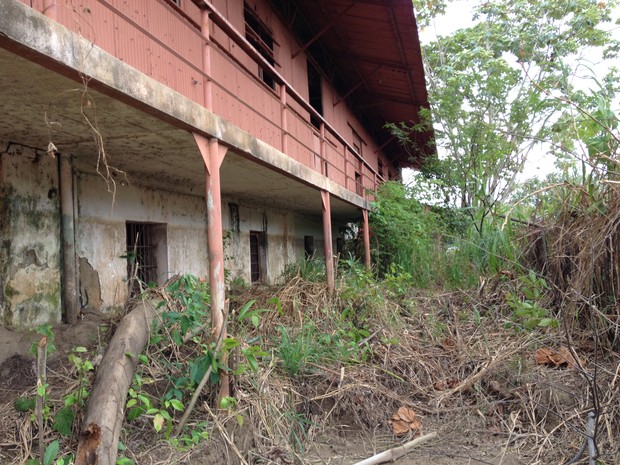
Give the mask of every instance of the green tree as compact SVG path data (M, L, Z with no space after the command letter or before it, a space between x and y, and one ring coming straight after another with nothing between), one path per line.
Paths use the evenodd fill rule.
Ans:
M619 47L607 27L612 21L611 15L619 1L595 2L588 0L516 0L511 2L496 0L483 3L474 10L475 25L461 29L424 47L427 81L433 113L427 118L434 123L439 155L429 160L422 173L430 180L441 180L436 184L438 192L447 203L469 209L480 233L486 220L504 202L508 200L516 185L516 177L534 148L545 142L564 148L565 155L586 137L599 139L599 147L609 142L605 137L613 137L588 117L597 98L579 89L578 79L586 70L586 57L599 55L603 61L616 58ZM441 11L441 3L415 0L414 4L425 14L430 15ZM610 93L614 80L613 73L602 79L606 92ZM400 139L406 133L405 126L400 126ZM575 121L581 121L579 129L575 130Z

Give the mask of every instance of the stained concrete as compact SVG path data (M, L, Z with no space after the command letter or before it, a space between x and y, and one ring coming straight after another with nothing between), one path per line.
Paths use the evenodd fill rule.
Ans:
M58 190L58 169L57 160L46 155L28 148L0 142L1 183L3 187L2 206L2 227L0 231L0 278L2 298L0 309L0 321L5 325L13 327L29 327L48 322L59 323L61 318L60 298L61 283L60 260L60 222Z

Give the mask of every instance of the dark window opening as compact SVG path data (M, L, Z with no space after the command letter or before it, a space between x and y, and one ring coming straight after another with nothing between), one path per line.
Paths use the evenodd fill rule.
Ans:
M258 16L256 12L249 6L247 2L244 2L245 36L248 41L270 65L275 66L274 41L272 32ZM275 82L272 76L264 69L259 64L259 77L270 87L275 90Z
M265 245L265 234L262 232L254 231L250 231L250 265L251 283L259 283L265 279L266 269L266 262L265 258L266 254Z
M379 159L378 162L378 174L382 179L384 176L384 167L383 163L381 159Z
M352 130L352 145L355 152L360 156L364 155L363 154L362 149L363 151L363 141L359 135L355 130Z
M309 102L311 106L319 115L323 116L322 92L321 81L321 77L319 72L313 64L309 61L307 62L309 97ZM313 114L310 117L311 124L317 128L320 127L321 120Z
M363 195L363 186L362 177L361 173L357 172L356 171L355 175L356 193L361 196Z
M305 257L308 258L313 258L315 251L315 245L314 236L304 236L304 243Z
M158 283L162 274L167 269L167 251L166 228L166 224L150 223L126 222L126 250L128 275L131 287L129 291L132 297L139 293L140 289L140 284L133 279L134 275L141 282L145 284Z

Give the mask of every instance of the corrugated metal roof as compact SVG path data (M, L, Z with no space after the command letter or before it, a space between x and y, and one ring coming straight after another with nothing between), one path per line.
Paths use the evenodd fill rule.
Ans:
M420 148L418 159L411 160L406 152L383 126L388 122L419 122L418 114L419 108L429 106L416 21L411 0L277 0L272 2L306 44L311 42L307 49L353 110L380 145L404 166L415 166L421 157L434 151L432 131L410 135Z

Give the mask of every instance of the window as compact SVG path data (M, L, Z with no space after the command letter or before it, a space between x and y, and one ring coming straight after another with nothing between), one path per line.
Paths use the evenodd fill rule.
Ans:
M315 251L315 247L314 236L304 236L304 243L305 257L308 258L313 258Z
M275 66L274 41L272 32L262 20L258 16L255 10L246 2L244 2L245 36L248 41L270 65ZM275 82L272 76L263 68L259 66L259 77L270 87L275 90Z
M356 193L361 196L363 196L363 184L362 177L361 173L356 171L355 173L355 177Z
M265 233L257 231L250 231L250 265L251 283L259 283L265 279L266 271Z
M354 150L359 156L363 156L362 149L363 151L363 141L359 135L355 130L352 130L352 145Z
M307 61L308 82L309 96L309 102L311 106L319 115L323 116L322 92L321 81L321 77L319 72L313 64L309 61ZM310 118L311 124L317 128L320 128L320 120L313 113Z
M383 178L384 176L384 167L383 162L380 158L378 161L378 173L379 177Z
M135 296L140 290L139 283L131 279L134 275L140 281L146 284L163 282L167 268L167 239L166 224L152 223L126 222L126 249L128 276L131 284L130 295Z

